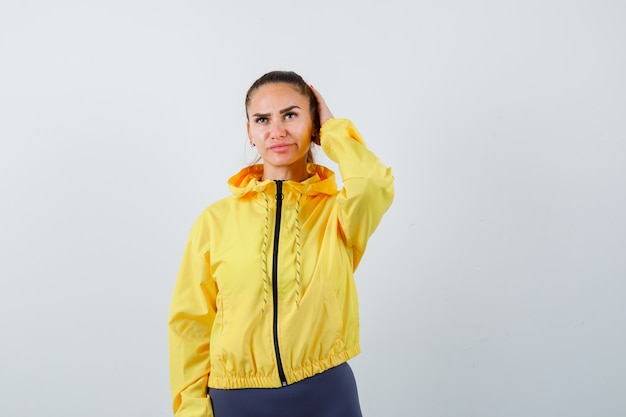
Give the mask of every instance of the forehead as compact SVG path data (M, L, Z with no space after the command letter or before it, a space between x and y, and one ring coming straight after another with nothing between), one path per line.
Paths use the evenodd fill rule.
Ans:
M269 83L258 88L251 96L249 104L249 108L265 107L298 105L302 108L308 108L308 98L297 89L297 87L287 83Z

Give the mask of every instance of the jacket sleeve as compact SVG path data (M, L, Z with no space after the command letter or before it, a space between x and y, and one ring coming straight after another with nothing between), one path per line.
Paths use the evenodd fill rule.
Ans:
M390 206L393 200L394 192L392 170L382 164L376 156L366 146L360 134L352 122L347 119L334 118L325 122L321 129L320 135L322 148L328 157L338 164L343 183L343 187L338 197L338 214L341 231L347 244L353 251L353 269L357 267L365 250L369 238L375 230L384 214Z
M216 313L217 286L210 275L210 257L208 247L207 229L201 215L193 226L187 243L174 289L169 318L168 329L170 376L174 415L178 417L213 417L212 405L207 393L207 382L210 369L210 336Z

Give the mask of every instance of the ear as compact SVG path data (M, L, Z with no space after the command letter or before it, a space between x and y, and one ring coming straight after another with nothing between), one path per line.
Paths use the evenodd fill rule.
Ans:
M246 128L249 140L251 141L249 142L252 142L252 138L250 130L250 123L248 122L246 122Z

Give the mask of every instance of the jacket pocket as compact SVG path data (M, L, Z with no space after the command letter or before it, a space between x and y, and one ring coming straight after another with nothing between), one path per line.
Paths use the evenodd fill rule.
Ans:
M342 304L339 299L338 295L331 279L327 277L323 279L324 285L324 297L323 295L325 314L328 320L327 323L332 326L332 332L335 338L334 342L335 350L343 346L342 331L344 323L342 312Z

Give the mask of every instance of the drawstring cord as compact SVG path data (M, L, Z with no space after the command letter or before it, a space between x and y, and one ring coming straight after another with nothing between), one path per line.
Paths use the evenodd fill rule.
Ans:
M264 233L262 249L262 265L261 265L263 276L263 305L261 311L263 316L265 310L266 305L267 307L268 285L269 287L268 278L267 257L267 253L269 234L269 218L270 214L269 203L267 196L265 192L261 192L265 201L265 205L266 213L265 218Z
M262 316L265 312L267 304L269 283L268 278L267 254L269 238L270 206L268 198L265 192L261 192L265 202L265 219L263 239L262 250L262 263L261 267L263 276L263 305L261 310ZM301 269L301 232L300 213L301 199L303 194L299 193L296 203L295 213L296 251L295 255L296 273L295 280L296 284L295 293L295 299L296 307L299 308L300 300L301 278L302 280Z
M302 193L300 193L297 199L295 212L296 216L295 220L296 236L296 283L295 296L296 307L299 308L300 297L301 275L301 236L300 213L300 204Z

